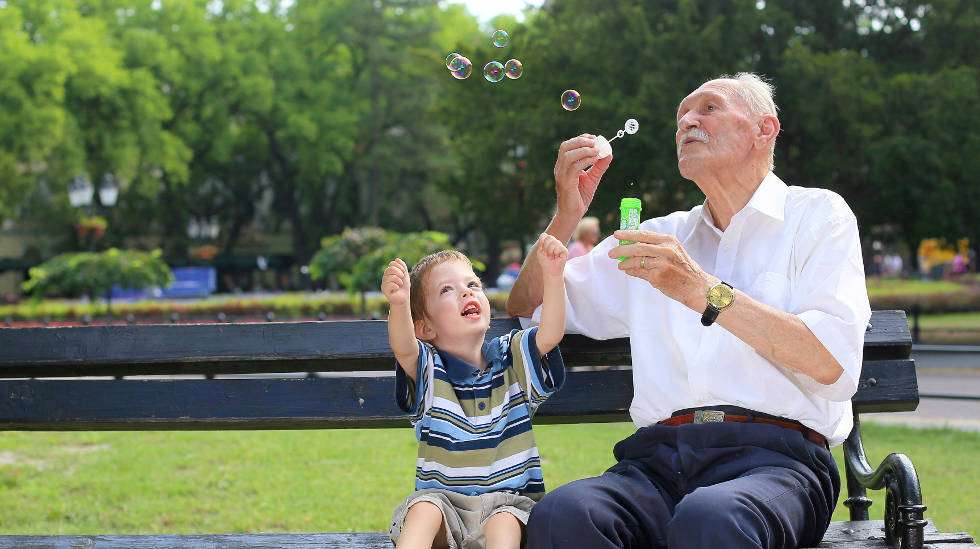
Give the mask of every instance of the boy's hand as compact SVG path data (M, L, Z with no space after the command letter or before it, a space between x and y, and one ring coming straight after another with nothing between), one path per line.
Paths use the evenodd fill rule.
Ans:
M399 258L397 258L391 262L384 272L381 287L381 289L387 299L392 306L402 306L408 303L410 299L410 282L409 271L404 261Z
M540 235L537 245L538 247L538 256L540 264L546 276L562 276L568 253L564 244L552 235L544 233Z

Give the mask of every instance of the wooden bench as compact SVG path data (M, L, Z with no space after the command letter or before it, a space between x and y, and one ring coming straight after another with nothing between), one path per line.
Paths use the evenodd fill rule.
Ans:
M0 430L66 431L71 430L178 430L362 428L408 426L407 418L394 403L393 358L388 348L385 321L109 326L66 328L0 329L0 407ZM925 508L914 466L904 454L891 454L878 466L869 465L862 448L859 413L909 411L918 406L918 392L909 331L902 311L875 311L865 341L864 365L858 392L853 398L854 428L845 444L847 505L852 521L834 523L819 547L976 547L968 534L943 534L922 518ZM632 393L629 340L596 341L570 334L560 345L570 370L564 388L538 411L536 423L625 422ZM33 548L37 547L152 548L193 547L383 548L392 546L384 533L329 533L317 534L0 536L0 547ZM885 490L885 521L869 521L867 489ZM327 372L292 378L213 378L218 374L293 373L297 372ZM494 319L490 335L502 334L518 325L514 319ZM201 373L205 378L126 379L121 376L149 375L175 376ZM45 379L76 376L112 376L108 379Z

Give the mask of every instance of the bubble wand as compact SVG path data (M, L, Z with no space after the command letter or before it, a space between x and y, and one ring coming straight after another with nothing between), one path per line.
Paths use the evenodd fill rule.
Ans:
M607 140L604 136L600 135L596 137L596 141L598 152L598 158L601 159L609 156L612 152L611 142L623 137L626 134L632 135L638 132L639 124L637 120L631 118L626 121L623 129L617 131L616 135L612 138Z

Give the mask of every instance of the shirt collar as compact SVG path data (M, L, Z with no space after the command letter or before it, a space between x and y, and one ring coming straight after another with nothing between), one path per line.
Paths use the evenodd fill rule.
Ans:
M788 192L788 187L780 178L770 171L764 178L744 208L739 212L751 209L759 212L777 221L783 222L784 217L785 204ZM715 225L708 207L706 198L701 206L700 219L704 221L706 225L720 235L722 231Z
M784 220L784 212L788 189L786 185L780 178L770 171L763 180L746 206L755 210L771 218L780 222Z
M437 350L450 380L456 382L464 382L471 381L484 373L491 371L495 363L501 361L503 357L502 351L499 345L493 345L494 340L484 342L481 352L487 364L487 368L482 373L478 365L473 365L445 351Z

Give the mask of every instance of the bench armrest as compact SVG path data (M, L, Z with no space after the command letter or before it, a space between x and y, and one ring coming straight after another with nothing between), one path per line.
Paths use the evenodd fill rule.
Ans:
M844 503L850 510L852 521L869 519L867 509L872 503L866 495L866 489L880 490L884 488L886 492L884 524L886 541L895 548L921 549L923 544L923 530L927 522L922 516L926 508L922 503L920 484L914 467L907 455L891 452L876 468L872 468L867 459L861 438L859 415L855 412L853 429L844 443L844 457L847 480L848 496Z

